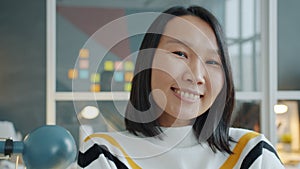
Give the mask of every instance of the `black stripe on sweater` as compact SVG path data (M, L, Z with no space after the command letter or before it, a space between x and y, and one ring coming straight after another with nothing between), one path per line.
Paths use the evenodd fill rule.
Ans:
M241 167L241 169L248 169L258 157L262 155L263 149L266 149L275 154L276 156L279 160L280 162L280 159L273 147L266 142L264 141L260 141L246 156L243 160Z
M113 161L117 168L120 169L128 169L128 167L123 163L115 156L108 151L106 147L102 145L95 144L90 148L84 153L80 152L79 152L78 156L78 160L77 161L78 165L83 168L87 166L95 160L102 154L109 160Z

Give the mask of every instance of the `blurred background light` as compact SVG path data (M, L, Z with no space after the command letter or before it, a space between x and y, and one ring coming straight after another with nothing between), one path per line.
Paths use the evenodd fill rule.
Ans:
M277 104L274 106L274 110L276 114L282 114L287 112L288 110L288 106L287 106L283 104Z
M85 119L92 119L96 118L99 114L99 109L93 106L87 106L85 107L84 107L80 113L80 116L84 118Z

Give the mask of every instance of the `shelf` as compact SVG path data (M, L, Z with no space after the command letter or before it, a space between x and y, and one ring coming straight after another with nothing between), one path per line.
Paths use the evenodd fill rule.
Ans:
M281 90L280 92L279 90L277 95L279 99L286 100L300 100L300 92L298 91L285 91Z
M107 100L112 100L125 101L129 99L129 92L56 92L55 96L55 100L59 101L63 101L82 100L88 101L91 100L97 100L102 101ZM261 93L259 92L236 92L236 98L239 100L250 100L248 99L260 100L261 98Z
M110 101L114 100L115 101L127 101L129 98L129 92L89 92L56 92L55 96L55 100L58 101L96 101L94 100L101 101Z

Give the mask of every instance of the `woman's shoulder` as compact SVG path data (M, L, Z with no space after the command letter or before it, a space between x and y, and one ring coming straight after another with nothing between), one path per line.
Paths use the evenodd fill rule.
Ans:
M232 146L239 147L239 148L248 149L249 151L253 149L261 149L265 148L271 150L269 151L275 152L275 151L272 144L271 143L263 134L252 130L240 128L230 128L229 133L229 135L233 141L232 144Z
M229 134L232 139L231 145L233 153L227 160L224 164L225 166L231 168L226 165L232 165L232 160L238 158L241 160L236 161L236 166L240 166L242 168L248 168L251 166L256 166L256 168L265 168L261 166L265 166L267 168L271 166L274 168L283 168L279 158L276 151L273 146L267 138L262 134L251 130L238 128L230 128Z
M89 135L83 140L81 146L80 144L81 151L86 151L91 147L97 145L111 149L112 148L113 149L118 148L118 149L122 148L124 144L127 144L128 146L128 143L134 144L138 141L138 137L132 134L127 131L123 131L119 132L102 132L94 133ZM114 152L117 153L118 151Z
M242 128L235 128L231 127L229 130L229 135L232 139L236 141L241 139L245 140L249 140L247 141L254 139L258 141L267 141L269 143L268 139L264 136L265 135L256 131L251 130Z
M102 165L107 164L110 166L114 166L118 168L127 168L128 164L128 154L126 153L126 149L125 145L131 146L136 144L135 141L136 137L128 132L124 131L125 132L104 132L94 133L90 135L85 138L80 146L77 162L79 167L86 168L84 167L93 168L98 168ZM101 168L111 168L106 166Z

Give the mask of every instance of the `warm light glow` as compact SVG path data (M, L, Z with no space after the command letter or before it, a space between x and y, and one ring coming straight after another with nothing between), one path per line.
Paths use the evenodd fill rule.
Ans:
M81 116L86 119L92 119L96 118L99 114L99 109L93 106L86 106L81 112Z
M282 114L287 112L288 110L288 106L287 106L283 104L277 104L274 106L274 110L276 114Z

